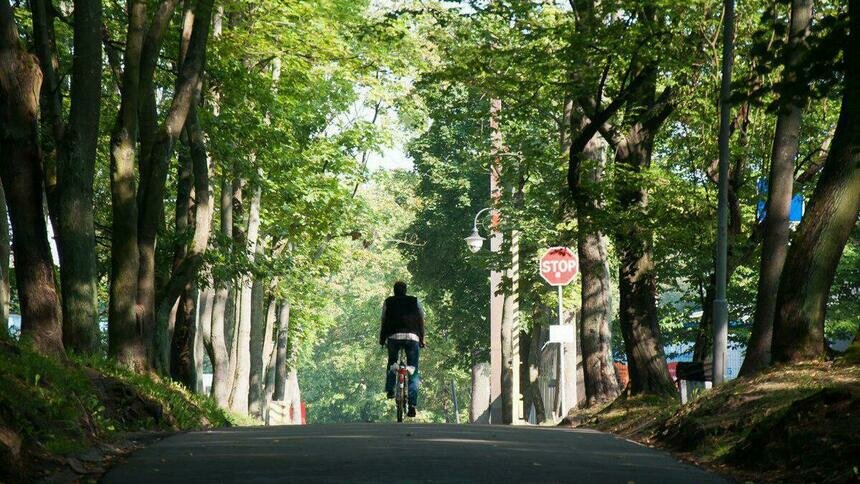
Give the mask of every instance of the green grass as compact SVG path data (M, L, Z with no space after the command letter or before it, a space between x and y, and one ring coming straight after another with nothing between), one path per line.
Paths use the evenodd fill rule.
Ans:
M27 461L50 455L67 455L80 452L97 443L110 440L124 432L149 431L175 431L241 425L260 424L255 420L219 409L211 398L191 393L179 384L150 375L132 372L104 359L72 357L65 361L45 357L25 347L0 342L0 430L12 431L21 441L22 452L18 464L27 467ZM4 454L0 447L0 467L8 467L10 462L3 462Z

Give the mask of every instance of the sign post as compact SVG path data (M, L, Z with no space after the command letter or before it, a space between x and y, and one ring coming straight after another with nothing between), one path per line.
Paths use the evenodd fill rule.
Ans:
M550 342L560 343L559 389L562 415L567 410L565 384L565 366L564 343L572 343L573 359L576 363L576 323L574 318L572 331L561 331L564 326L563 317L563 287L573 281L578 272L578 257L572 250L566 247L552 247L547 250L540 260L539 267L541 277L550 284L557 287L558 295L558 320L559 330L554 332L551 326L551 335ZM573 397L575 403L577 399L577 377L576 366L573 370Z

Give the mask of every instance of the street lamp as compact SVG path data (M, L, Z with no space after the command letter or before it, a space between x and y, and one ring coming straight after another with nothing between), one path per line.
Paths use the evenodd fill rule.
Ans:
M469 236L464 238L470 251L473 253L477 253L482 249L483 243L485 239L479 233L477 226L477 221L479 217L482 213L491 209L490 207L480 210L475 216L473 226L473 231Z

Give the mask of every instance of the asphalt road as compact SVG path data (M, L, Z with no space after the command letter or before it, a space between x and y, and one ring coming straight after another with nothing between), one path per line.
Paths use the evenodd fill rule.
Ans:
M678 461L668 454L601 432L538 427L513 427L469 425L375 424L324 425L238 428L188 433L170 437L132 454L125 462L117 464L103 479L104 483L284 482L504 482L660 483L726 483L722 478Z

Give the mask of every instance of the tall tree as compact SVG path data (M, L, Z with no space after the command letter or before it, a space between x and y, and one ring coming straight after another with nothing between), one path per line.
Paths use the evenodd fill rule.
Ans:
M12 227L16 278L22 318L22 338L31 341L35 349L43 353L59 356L64 354L60 302L55 283L52 256L48 242L45 215L43 210L42 159L38 138L38 122L40 110L39 95L42 79L37 58L22 48L13 8L7 0L1 0L0 5L0 150L3 154L0 164L0 172Z
M128 24L122 68L120 108L111 134L110 150L111 162L112 230L111 245L111 264L109 310L109 352L120 364L140 370L149 368L148 334L144 334L142 322L137 319L136 303L139 256L137 244L137 212L135 171L136 142L138 135L138 113L140 74L140 59L143 46L146 24L146 2L142 0L128 0L127 5Z
M648 192L640 180L641 174L650 167L657 131L673 109L671 88L667 87L657 96L657 68L654 64L640 67L644 82L634 90L628 105L629 130L625 134L608 136L608 140L614 149L617 174L616 191L619 209L625 213L625 225L614 232L619 253L620 324L628 360L631 393L674 394L675 389L667 368L661 335L657 322L657 285L653 254L653 232L645 222L647 216ZM655 12L649 11L644 16L654 16Z
M825 354L824 325L828 298L837 266L844 248L860 212L860 116L860 51L854 47L860 40L860 0L848 0L848 35L842 46L845 70L842 86L842 104L831 148L797 233L789 249L779 286L774 324L772 351L774 362L792 362L807 358L820 358Z
M54 24L57 10L46 0L35 0L31 3L35 48L45 80L42 86L42 138L45 156L45 188L57 236L57 245L60 258L64 345L68 349L83 353L96 352L99 342L99 333L97 309L97 274L93 199L96 155L101 103L102 55L102 4L96 0L78 0L74 1L73 54L71 73L70 112L67 123L64 118L62 90Z
M813 12L813 0L793 0L791 4L791 15L787 46L787 53L782 75L782 85L772 151L765 219L763 223L763 237L755 314L752 331L741 371L743 375L753 374L770 364L770 358L773 323L780 277L788 250L789 232L789 213L793 194L794 162L798 152L801 131L802 111L805 101L806 86L798 81L804 77L799 73L809 49L806 43Z
M9 332L9 323L11 296L10 274L9 272L10 266L10 253L11 249L10 240L10 235L5 195L3 190L2 183L0 183L0 339L8 339L10 335Z
M611 292L606 239L595 219L603 206L600 186L605 168L605 143L596 132L583 149L588 176L574 191L578 222L577 243L582 284L581 298L580 337L586 399L589 406L612 400L620 393L612 360L611 343Z
M213 375L212 392L217 404L223 408L228 408L231 383L230 346L226 334L228 318L232 320L232 316L227 311L230 298L230 282L220 274L213 275L215 287L215 299L213 305L212 328ZM220 239L228 245L232 240L233 222L232 218L233 202L232 184L228 176L223 174L220 191Z
M153 128L150 102L155 88L150 81L156 66L164 35L176 5L176 0L162 0L147 26L146 3L129 0L129 17L119 115L115 124L111 142L113 217L111 297L112 354L117 355L123 364L139 368L157 367L167 372L166 363L158 356L166 353L151 346L166 339L158 336L167 330L158 324L157 297L155 283L155 244L163 210L163 197L168 166L176 142L183 130L191 108L199 98L206 56L206 49L213 9L213 0L192 0L188 2L187 22L192 24L187 50L181 63L170 105L161 124ZM140 139L140 187L135 191L134 178L136 143ZM182 285L168 285L167 296L177 287Z
M250 373L251 369L250 348L251 341L253 277L249 274L242 275L239 309L239 316L234 344L237 350L235 368L235 379L231 391L230 408L237 412L248 413L248 399L250 388ZM249 259L253 261L258 241L260 226L261 181L262 174L259 170L252 182L252 195L248 212L247 229L245 243L245 249Z
M288 374L287 351L287 343L289 331L290 319L290 303L287 301L281 301L279 306L278 315L278 323L276 351L274 400L279 401L284 401L286 394L286 387Z

